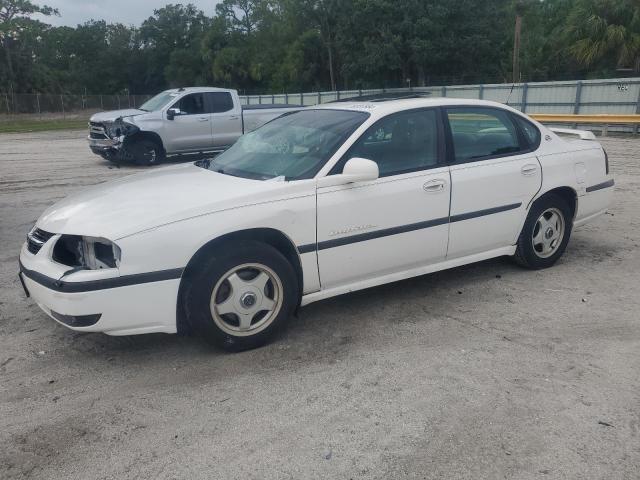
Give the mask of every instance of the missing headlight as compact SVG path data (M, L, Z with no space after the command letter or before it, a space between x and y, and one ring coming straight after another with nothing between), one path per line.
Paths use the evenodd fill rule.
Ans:
M53 252L53 260L59 263L72 267L90 269L116 268L119 264L121 254L120 249L117 245L103 238L85 237L74 235L62 235L54 247Z
M114 121L108 124L105 124L106 134L111 138L117 138L123 136L131 136L139 131L139 127L133 124L123 120L121 116Z

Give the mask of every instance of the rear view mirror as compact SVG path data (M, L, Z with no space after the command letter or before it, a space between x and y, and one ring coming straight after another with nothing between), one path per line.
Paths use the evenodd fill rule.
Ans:
M174 116L178 116L182 114L181 110L178 108L169 108L166 113L168 121L169 120L172 120L176 117Z
M360 182L376 180L379 176L379 172L378 165L371 160L356 157L348 160L344 166L342 174L326 176L318 179L318 186L334 186L356 182Z

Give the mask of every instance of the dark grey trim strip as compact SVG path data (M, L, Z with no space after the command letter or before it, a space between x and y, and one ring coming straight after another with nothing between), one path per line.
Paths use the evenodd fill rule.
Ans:
M370 240L428 228L441 225L470 219L502 212L518 208L523 204L521 203L506 205L457 215L450 217L444 217L422 222L395 227L329 240L317 243L317 249L322 250ZM316 244L308 244L296 247L300 253L308 253L316 250Z
M602 183L591 186L586 188L587 193L607 188L613 187L615 183L613 179L608 180Z
M519 203L511 204L503 206L497 207L461 214L455 215L450 217L450 222L452 223L456 222L475 218L479 217L493 214L519 208L522 204L521 202Z
M136 274L127 275L113 278L78 282L68 282L55 279L35 271L27 269L20 262L20 270L22 274L39 284L49 289L57 292L70 293L76 293L115 288L134 285L176 279L181 277L184 269L180 268Z
M54 311L50 311L51 315L57 320L69 326L74 327L88 327L96 324L101 318L102 314L94 314L78 316L67 315L58 313Z
M298 246L297 248L300 254L309 253L310 253L316 250L316 245L314 242L313 244L309 244Z
M427 221L410 224L355 235L321 242L318 243L318 250L321 250L374 239L413 231L441 225L448 223L449 219L448 217L444 217Z

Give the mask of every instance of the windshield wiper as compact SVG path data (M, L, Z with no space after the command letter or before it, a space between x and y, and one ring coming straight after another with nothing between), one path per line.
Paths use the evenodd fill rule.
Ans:
M227 171L225 171L222 167L216 166L213 160L209 159L205 159L200 161L196 162L196 165L201 166L211 171L222 174L232 176L238 176L232 174Z

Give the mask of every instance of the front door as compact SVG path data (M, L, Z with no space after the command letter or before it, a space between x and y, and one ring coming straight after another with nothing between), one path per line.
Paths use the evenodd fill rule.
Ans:
M165 146L170 153L186 152L190 151L211 150L213 142L212 139L211 114L208 110L203 93L192 93L182 97L174 104L169 108L178 108L181 112L171 120L165 119L166 134L165 135L167 145Z
M454 258L488 251L515 244L527 214L529 203L541 187L541 167L534 153L531 139L518 127L515 116L508 111L489 107L452 107L446 109L446 115L450 128L455 160L450 168L452 185L448 258Z
M447 246L450 191L449 171L444 161L440 138L442 130L437 109L421 109L390 115L380 120L366 131L329 174L339 174L347 160L356 157L367 158L378 163L380 177L374 181L319 188L317 194L317 240L320 280L323 289L330 288L408 270L444 260Z

